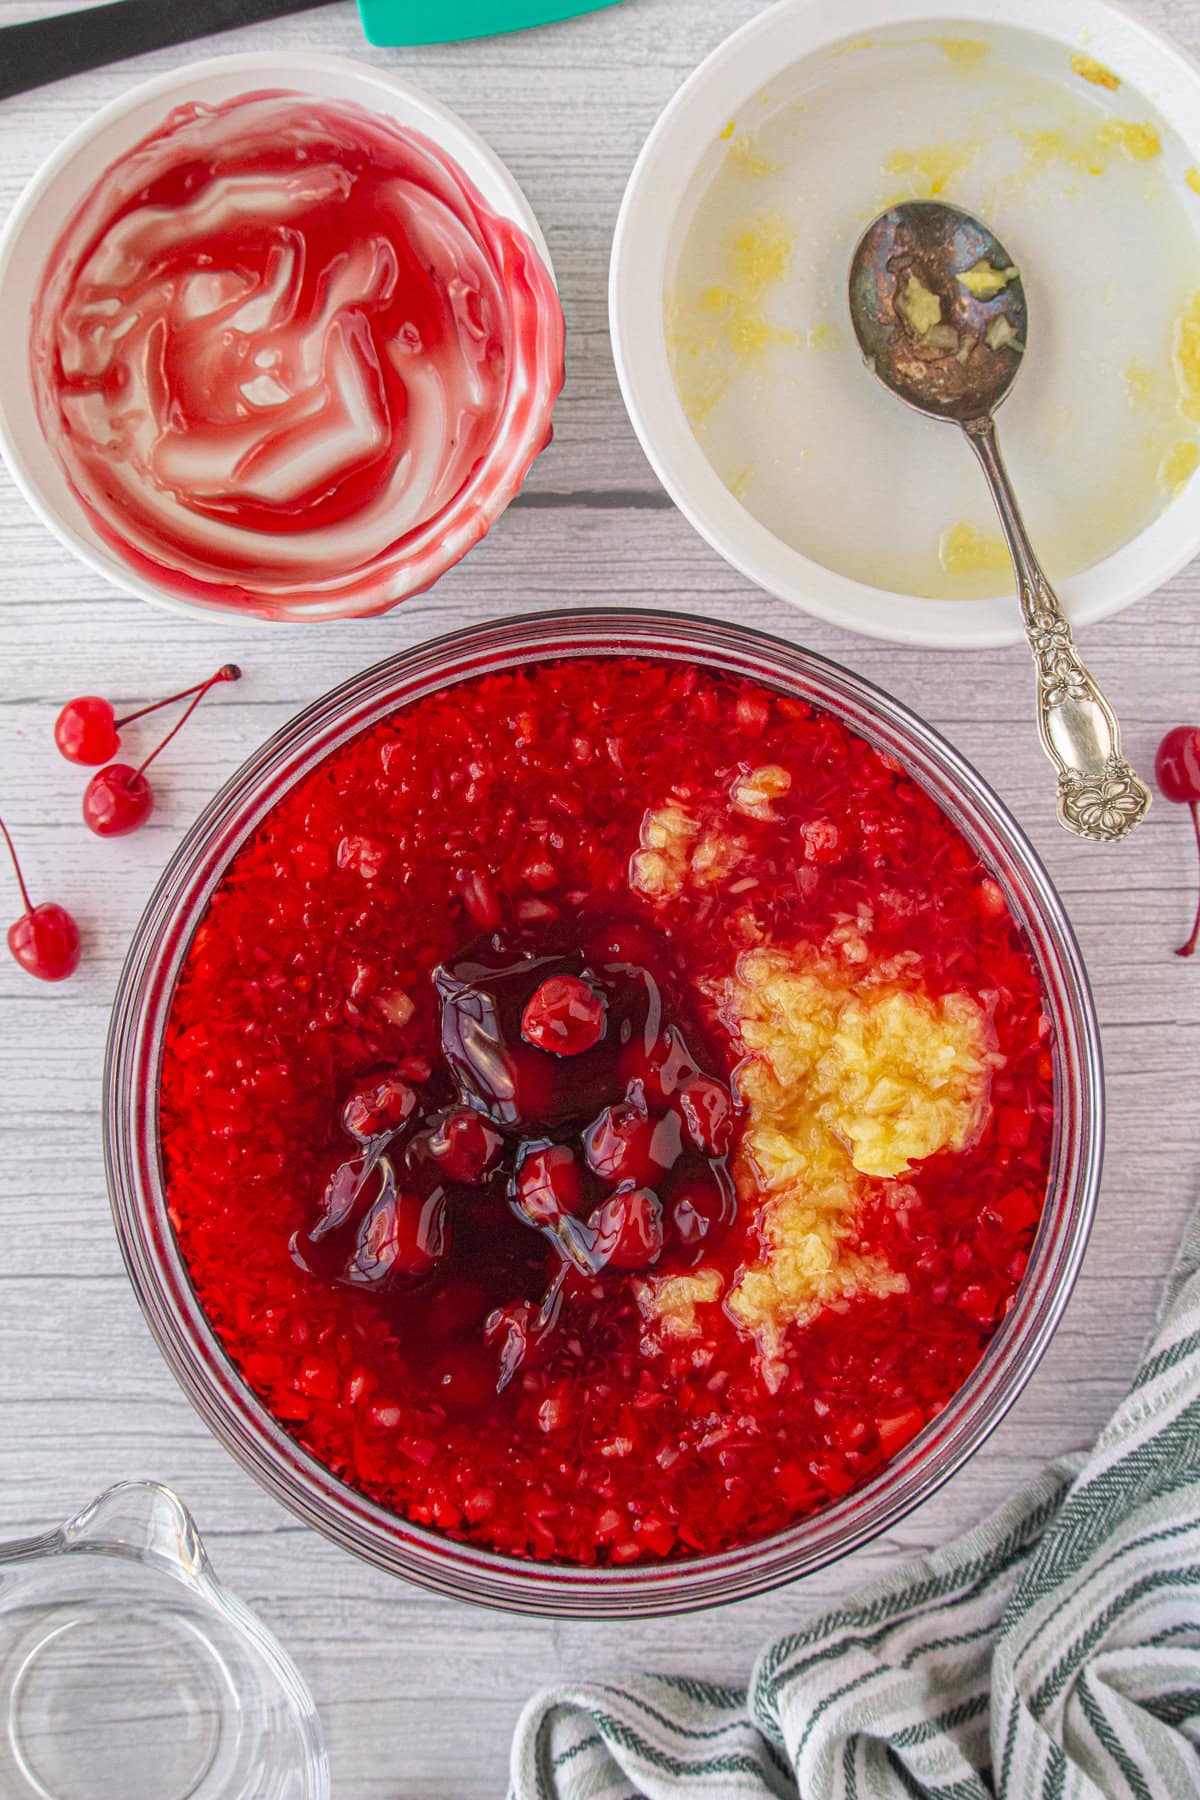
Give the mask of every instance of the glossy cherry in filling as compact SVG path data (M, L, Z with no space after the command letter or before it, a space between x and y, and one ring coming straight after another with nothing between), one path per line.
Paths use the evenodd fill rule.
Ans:
M728 1085L701 1067L680 1021L671 1019L654 972L620 953L632 936L621 920L580 924L585 950L542 953L483 939L432 973L439 1007L440 1058L417 1074L386 1071L357 1082L341 1109L342 1126L355 1145L328 1176L313 1223L294 1234L291 1251L300 1267L321 1279L374 1295L409 1357L420 1363L439 1336L437 1321L460 1311L463 1291L472 1298L454 1353L473 1373L445 1395L460 1411L482 1407L552 1343L564 1297L614 1274L691 1265L731 1224L737 1207L727 1160L738 1113Z

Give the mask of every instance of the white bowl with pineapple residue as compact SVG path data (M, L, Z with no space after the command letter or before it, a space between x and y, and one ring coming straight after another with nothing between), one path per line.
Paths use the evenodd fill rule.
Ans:
M1021 269L1031 314L1026 360L1000 418L1002 443L1036 543L1077 625L1107 617L1159 586L1200 550L1200 292L1200 69L1171 43L1107 0L962 0L942 18L906 0L782 0L721 45L681 88L650 134L628 184L614 241L609 304L617 369L631 418L657 475L690 522L732 564L765 588L812 613L872 636L945 647L1011 644L1022 634L1011 571L977 464L955 430L906 410L863 367L847 313L846 278L856 238L881 208L903 198L944 197L993 225Z

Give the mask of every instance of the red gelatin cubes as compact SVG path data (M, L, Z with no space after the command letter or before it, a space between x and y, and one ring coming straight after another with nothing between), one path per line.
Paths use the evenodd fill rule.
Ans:
M714 1552L761 1538L847 1494L918 1437L967 1377L1014 1299L1043 1205L1054 1123L1053 1064L1036 970L997 883L927 793L834 718L750 681L695 667L616 657L492 673L424 698L364 733L298 782L235 855L191 944L174 999L161 1076L161 1142L172 1214L197 1296L235 1364L279 1421L342 1479L409 1519L513 1557L614 1566ZM906 1004L905 1019L976 1019L981 1053L972 1129L920 1142L896 1168L881 1158L853 1060ZM804 1193L820 1132L828 1192L841 1181L848 1210L830 1251L874 1275L788 1313L784 1194ZM837 978L820 1045L775 1082L763 1078L763 1033L783 1019L801 1046L816 980ZM920 1097L921 1069L904 1030L895 1075ZM765 972L753 1020L744 1011L748 968ZM854 1038L871 995L883 1010Z

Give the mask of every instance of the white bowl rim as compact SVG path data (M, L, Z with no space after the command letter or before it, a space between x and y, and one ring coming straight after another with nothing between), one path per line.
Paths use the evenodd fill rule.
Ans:
M721 125L778 72L876 30L905 25L934 31L989 26L1023 31L1072 51L1084 48L1127 78L1200 163L1200 62L1115 0L778 0L711 51L674 94L647 137L628 180L614 233L609 280L609 314L614 363L630 420L654 472L679 510L724 560L765 590L815 616L867 636L909 645L949 648L1001 647L1022 641L1020 618L1014 598L951 602L892 592L848 578L786 545L733 498L692 434L671 376L663 330L662 303L669 238L694 170ZM1060 585L1061 598L1077 627L1108 618L1163 585L1200 551L1200 484L1197 479L1132 540L1111 555Z
M355 58L303 50L270 52L263 50L220 55L185 64L134 85L75 126L32 175L0 231L0 295L16 247L28 229L43 230L37 214L48 188L94 137L150 102L204 98L200 84L243 74L257 78L258 88L286 88L289 78L323 75L361 83L365 93L375 87L381 99L375 110L387 112L389 99L420 119L405 119L426 133L461 164L492 207L526 231L553 281L557 282L545 237L526 195L498 153L452 109L423 88L391 72ZM112 585L155 606L209 624L229 615L227 610L193 602L141 574L83 528L84 515L75 503L76 518L69 518L47 499L33 478L0 395L0 454L22 496L45 526L81 562ZM26 338L21 336L18 379L27 381ZM65 222L65 217L47 233L47 253ZM263 624L254 614L238 611L238 623Z

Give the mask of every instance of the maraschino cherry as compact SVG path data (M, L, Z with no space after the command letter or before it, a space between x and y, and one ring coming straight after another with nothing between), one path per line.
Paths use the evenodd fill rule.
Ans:
M62 906L52 902L44 902L35 907L31 903L15 848L5 822L0 818L0 828L12 861L25 911L8 929L7 941L10 952L21 967L40 980L56 982L66 979L75 971L80 960L80 935L74 919Z
M605 1007L601 996L589 983L574 975L558 974L543 981L526 1005L522 1018L522 1033L526 1041L536 1048L561 1056L579 1056L594 1047L603 1037L605 1029Z
M83 796L83 817L90 830L102 837L125 835L139 828L153 811L153 792L144 772L183 726L209 689L217 683L239 679L241 671L235 664L226 664L206 681L174 698L193 697L178 722L136 769L124 763L113 763L99 770L88 783ZM72 707L91 707L108 705L88 698L70 703L58 723ZM79 756L74 760L91 761L92 757ZM100 731L97 727L93 734L99 742ZM63 745L56 726L56 739Z
M1163 739L1156 755L1156 776L1160 789L1167 800L1189 806L1196 834L1198 849L1200 849L1200 726L1182 726L1172 729ZM1176 952L1185 958L1193 955L1200 940L1200 903L1190 937Z
M56 746L66 759L79 765L98 766L108 763L120 747L120 731L126 726L179 701L201 694L217 680L231 679L226 667L218 675L117 719L112 702L95 695L80 696L68 701L59 713L54 729Z

